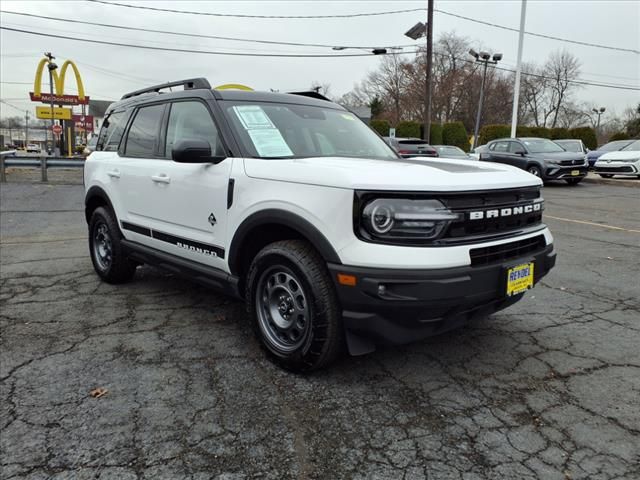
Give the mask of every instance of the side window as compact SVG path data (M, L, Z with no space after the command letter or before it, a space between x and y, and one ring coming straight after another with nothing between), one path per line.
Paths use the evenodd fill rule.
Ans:
M103 123L97 140L96 149L98 151L117 151L123 134L127 116L125 112L115 112L106 117Z
M495 152L503 153L508 152L510 142L496 142L494 149Z
M142 157L155 157L155 148L165 105L160 104L140 108L137 112L129 129L126 140L125 151L125 156Z
M517 142L512 142L509 142L509 153L516 154L514 153L519 152L525 150L523 146Z
M193 139L209 141L211 151L213 156L224 156L225 154L218 131L209 111L205 105L198 101L172 102L167 130L165 155L170 158L172 149L175 143L181 140Z

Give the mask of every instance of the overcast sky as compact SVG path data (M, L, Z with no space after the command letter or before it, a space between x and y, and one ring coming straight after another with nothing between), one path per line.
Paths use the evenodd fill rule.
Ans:
M201 76L207 77L212 84L241 83L259 90L276 89L283 91L308 88L314 81L331 84L331 94L338 96L347 92L379 63L379 58L374 56L351 58L265 58L177 53L83 43L70 40L49 38L2 30L0 34L1 71L0 98L19 108L34 110L34 104L27 99L32 86L6 82L33 82L36 65L43 51L52 51L60 63L71 58L78 64L87 91L94 99L118 99L124 93L158 82ZM412 12L380 16L327 19L262 19L219 17L139 10L84 1L18 1L2 0L2 10L143 28L253 39L336 45L406 45L414 43L402 34L418 21L425 21L426 13ZM525 30L579 41L640 50L640 0L554 1L528 0ZM281 46L173 36L37 19L2 13L0 19L2 26L81 38L164 47L232 52L293 53L359 53L356 49L334 52L328 48ZM192 11L257 15L335 15L426 7L426 1L283 1L187 2L119 0L123 3ZM582 64L581 78L590 82L640 86L640 55L561 42L525 35L523 61L541 63L556 49L565 48L577 56ZM516 64L518 33L434 13L434 39L442 32L453 31L469 38L475 45L505 54L501 65L509 69ZM519 28L520 0L486 1L435 0L436 9L515 28ZM577 93L577 100L607 107L608 112L619 112L640 101L640 92L588 86ZM4 116L21 114L3 103L0 112ZM67 79L67 87L75 87L72 77Z

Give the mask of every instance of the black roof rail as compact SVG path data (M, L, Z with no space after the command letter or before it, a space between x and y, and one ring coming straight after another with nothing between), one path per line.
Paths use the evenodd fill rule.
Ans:
M138 90L128 93L122 96L121 99L125 99L146 93L154 92L158 93L160 90L176 86L184 86L184 90L191 89L211 89L211 86L206 78L191 78L193 79L188 79L161 84Z
M306 97L318 99L327 101L332 102L332 100L331 100L325 96L314 90L313 90L308 91L288 92L287 91L288 94L304 96Z

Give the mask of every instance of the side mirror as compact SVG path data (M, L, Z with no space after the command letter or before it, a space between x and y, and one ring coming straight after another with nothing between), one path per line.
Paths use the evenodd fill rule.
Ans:
M526 151L522 150L516 150L518 151L514 152L515 154L523 156L526 154Z
M219 156L215 157L211 155L211 148L208 141L199 139L189 139L187 140L180 140L175 143L172 149L172 158L175 162L182 163L212 163L217 164L224 160L225 157Z

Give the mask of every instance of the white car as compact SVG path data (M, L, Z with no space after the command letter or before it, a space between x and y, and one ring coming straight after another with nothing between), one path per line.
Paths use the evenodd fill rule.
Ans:
M41 152L41 148L36 144L27 144L26 147L26 152L31 153L39 153Z
M140 264L153 264L243 299L256 335L270 358L296 372L318 369L335 359L345 343L351 354L369 353L378 344L403 344L448 330L513 305L556 264L553 237L542 221L542 180L511 166L440 159L403 159L356 116L332 101L296 94L212 89L204 78L168 83L131 93L109 107L94 151L87 159L84 170L85 206L91 260L99 277L108 283L130 282ZM182 85L184 90L158 94L159 90Z
M609 152L599 157L595 164L595 172L604 178L610 178L614 176L628 176L640 178L640 140L636 140L619 151Z

